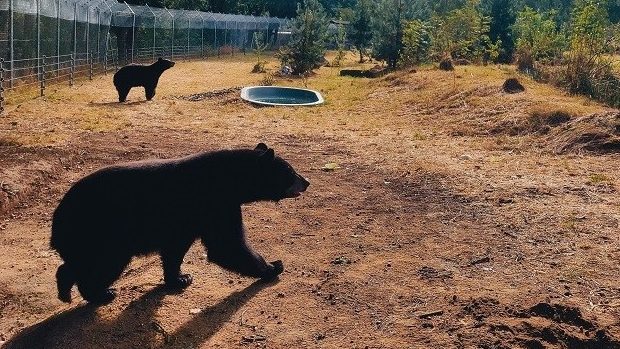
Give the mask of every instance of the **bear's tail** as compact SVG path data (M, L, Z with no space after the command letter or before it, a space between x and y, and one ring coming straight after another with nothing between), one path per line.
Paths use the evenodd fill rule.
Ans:
M66 263L61 265L58 269L56 273L58 295L58 299L66 303L71 303L71 290L76 281L75 275L72 269Z

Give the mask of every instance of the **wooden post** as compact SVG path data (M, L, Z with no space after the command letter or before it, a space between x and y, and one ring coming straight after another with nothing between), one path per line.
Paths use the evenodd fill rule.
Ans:
M40 66L40 96L42 97L44 96L45 84L45 73L46 57L44 54L41 59Z
M5 102L4 95L4 61L1 57L0 60L0 116L4 111L4 106Z
M92 80L93 78L93 60L92 53L88 54L87 55L87 56L89 60L89 80Z
M73 51L70 56L71 65L70 66L70 86L73 86L74 84L74 79L75 61L75 54Z

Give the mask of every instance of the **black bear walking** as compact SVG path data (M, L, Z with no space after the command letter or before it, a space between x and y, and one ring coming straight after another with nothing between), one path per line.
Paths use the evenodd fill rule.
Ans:
M182 289L190 285L192 280L190 275L179 273L184 255L198 237L207 250L208 259L220 266L247 276L266 279L274 278L283 271L282 261L268 263L247 244L240 205L257 201L277 201L298 196L309 187L309 182L295 172L293 168L261 142L256 148L201 153L178 159L143 161L107 167L86 176L72 186L54 212L50 245L57 251L64 261L56 273L59 300L71 302L71 288L76 283L83 298L92 303L101 304L113 301L115 294L111 287L134 256L159 253L162 261L165 285L172 289Z
M130 65L123 67L116 72L113 79L113 82L119 94L119 102L125 102L128 94L131 88L141 86L145 88L146 99L150 100L154 97L159 78L164 71L174 66L176 64L169 60L163 59L160 57L156 62L148 66L140 65Z

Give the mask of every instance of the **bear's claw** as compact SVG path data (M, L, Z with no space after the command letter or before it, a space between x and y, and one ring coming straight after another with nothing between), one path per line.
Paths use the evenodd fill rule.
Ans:
M277 260L270 263L272 267L260 278L267 281L274 279L284 271L284 268L283 263L281 260Z
M116 297L116 291L113 289L109 289L97 294L88 296L85 298L89 303L93 305L98 306L104 305L112 302Z
M166 280L165 285L166 283L166 287L170 290L181 290L186 288L192 284L193 280L191 275L189 274L181 274L183 275L179 275L176 279L170 280Z

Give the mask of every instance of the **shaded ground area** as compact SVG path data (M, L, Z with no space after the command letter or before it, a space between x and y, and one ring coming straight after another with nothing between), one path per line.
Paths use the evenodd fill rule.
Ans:
M110 76L59 90L46 98L28 101L13 99L0 119L0 339L9 348L392 348L620 348L620 285L620 207L618 203L620 156L614 147L620 128L618 112L520 77L526 92L508 95L500 90L503 82L514 74L510 68L457 66L453 73L432 69L395 73L373 80L339 76L337 68L322 68L307 86L322 91L328 103L315 108L257 108L243 102L236 95L237 86L256 85L264 76L250 73L253 60L233 60L181 63L163 75L155 101L143 103L143 91L132 91L126 104L117 104ZM270 260L283 259L286 270L278 282L265 285L224 271L206 262L205 253L197 243L186 256L182 269L194 276L194 284L182 294L167 294L161 289L162 275L157 257L135 259L116 285L120 295L113 304L96 309L75 301L69 307L56 299L54 274L60 260L48 247L51 212L74 180L104 165L130 160L181 156L203 150L254 146L263 140L313 183L308 192L298 199L243 207L251 243ZM575 142L581 136L597 132L599 143ZM278 84L303 86L303 80L277 80Z

